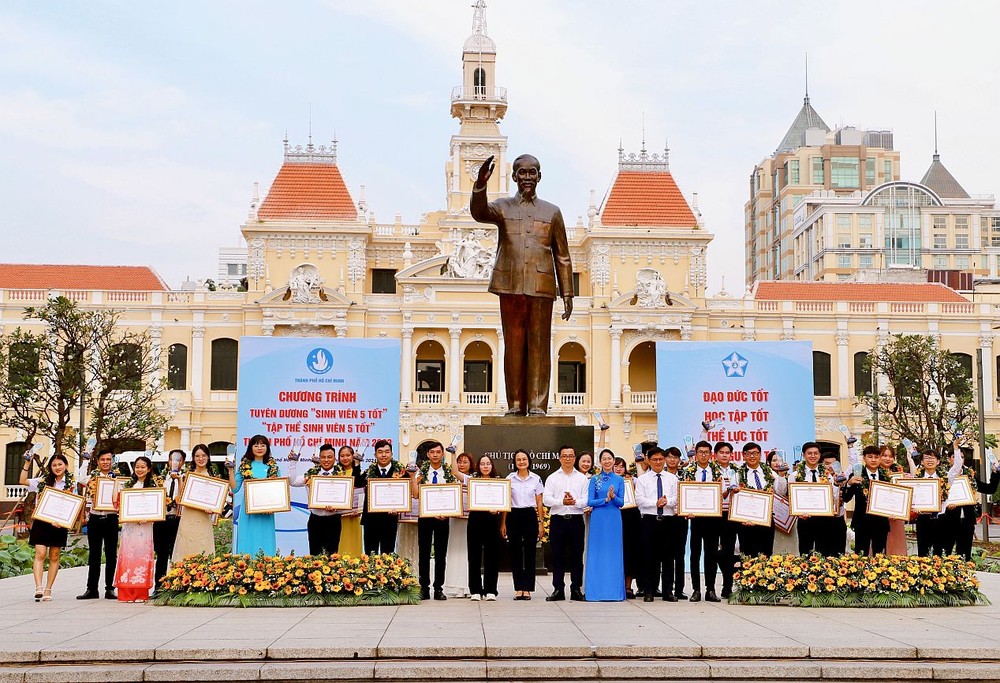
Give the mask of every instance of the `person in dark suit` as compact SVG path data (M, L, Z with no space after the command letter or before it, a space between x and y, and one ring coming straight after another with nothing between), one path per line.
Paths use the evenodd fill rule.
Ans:
M973 505L953 506L946 509L946 526L948 531L945 535L945 553L961 555L970 562L976 521L982 513L981 502ZM1000 463L994 463L987 473L988 480L979 479L975 466L975 461L966 460L957 442L948 456L950 469L955 469L956 462L961 469L955 476L968 476L973 493L992 495L1000 484ZM969 461L973 466L969 467L964 464Z
M519 188L516 196L500 198L493 202L487 200L487 184L494 170L493 156L489 157L480 168L470 201L470 213L477 222L495 224L498 229L497 255L488 290L499 296L502 328L505 342L504 366L509 415L546 415L548 405L550 370L550 345L553 303L558 292L564 303L563 319L568 320L572 314L574 292L572 266L563 218L558 207L537 198L536 187L541 178L540 162L532 155L520 155L512 163L513 179Z
M370 512L366 510L363 514L361 522L363 529L363 542L365 554L394 553L398 526L398 514L383 512ZM379 440L374 443L376 462L369 467L366 473L366 479L391 478L401 478L406 476L403 468L398 461L393 460L392 445L388 440Z
M844 496L845 503L854 500L855 504L851 525L855 533L855 552L861 555L885 553L887 537L889 532L889 518L867 514L868 492L871 481L891 482L890 476L887 470L879 466L880 462L879 448L875 446L866 446L863 452L864 464L859 474L853 474L847 481Z

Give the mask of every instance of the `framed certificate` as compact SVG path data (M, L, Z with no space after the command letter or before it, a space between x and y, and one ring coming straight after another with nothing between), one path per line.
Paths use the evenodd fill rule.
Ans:
M113 512L116 510L115 505L115 496L121 490L124 483L123 479L100 476L95 477L95 478L95 490L92 509L98 512Z
M772 522L773 506L773 493L769 491L763 491L752 489L741 489L732 494L729 515L729 520L755 525L770 526Z
M369 512L386 512L391 513L408 512L411 508L410 479L377 479L368 479L367 486L367 504Z
M414 499L410 498L411 503L411 507L405 511L401 512L398 517L400 523L409 523L416 524L419 518L419 499Z
M952 481L949 489L949 493L946 504L957 506L973 505L977 503L975 491L974 493L968 476L959 476Z
M314 476L309 478L309 490L308 509L322 509L349 510L353 507L354 492L353 477L349 476Z
M625 478L624 483L624 489L623 493L624 503L621 509L630 509L638 507L635 492L633 481Z
M867 508L867 513L892 519L909 520L912 502L913 490L907 486L903 486L880 481L872 481L870 485Z
M200 510L212 514L220 514L224 508L229 490L228 481L202 475L191 472L186 475L183 491L178 503L182 506Z
M289 482L286 477L280 478L256 479L247 479L243 480L244 496L244 511L248 514L266 514L291 510Z
M468 485L469 503L469 511L477 511L506 512L511 510L511 483L509 479L486 478L471 478Z
M678 508L677 515L682 516L705 516L722 517L722 483L718 481L708 482L683 481L678 483Z
M419 485L419 517L462 517L462 485L456 484Z
M76 523L86 500L81 496L46 486L39 497L33 515L33 519L44 521L61 528L71 529Z
M789 512L793 516L824 516L831 517L835 515L833 489L828 483L797 482L789 482L788 487Z
M775 528L781 530L783 533L790 534L796 522L797 518L791 515L789 501L785 498L776 494L773 496L772 513L772 520Z
M939 513L941 506L941 480L935 477L931 478L920 478L894 477L892 483L898 485L907 487L912 490L911 511L917 513L928 512Z
M120 493L119 517L120 523L133 523L163 521L166 516L166 491L162 488L136 488L132 489L123 489Z

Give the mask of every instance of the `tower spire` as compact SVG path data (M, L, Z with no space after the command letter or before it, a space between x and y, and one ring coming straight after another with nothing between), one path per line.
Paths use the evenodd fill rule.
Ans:
M934 114L934 151L933 160L939 160L938 142L937 119L937 113L935 109Z
M805 86L804 103L809 103L808 84L808 54L806 51L805 56Z
M478 0L471 6L474 8L473 25L472 34L487 35L487 26L485 10L486 10L486 4L485 0Z

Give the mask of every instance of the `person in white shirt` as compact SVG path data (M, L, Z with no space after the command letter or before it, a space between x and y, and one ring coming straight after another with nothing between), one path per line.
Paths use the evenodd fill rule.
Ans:
M815 551L825 556L836 556L838 548L836 529L839 520L835 517L812 516L804 515L797 519L798 539L798 554L807 555ZM803 462L796 465L788 475L788 482L825 483L830 484L834 502L838 502L838 492L834 483L821 462L821 449L817 442L807 442L802 445Z
M775 485L779 480L771 468L761 462L761 448L759 444L752 442L747 442L742 448L744 463L738 470L738 481L741 488L745 488L765 491L775 491ZM774 546L774 528L773 521L770 526L753 525L748 523L741 524L738 534L741 554L753 557L761 554L769 556L773 554Z
M961 472L962 462L959 458L947 471L941 465L941 460L937 451L928 448L921 452L921 466L916 469L915 476L920 477L945 479L941 487L941 509L934 513L922 513L917 515L916 528L918 551L919 556L927 557L933 554L943 556L952 544L949 535L949 527L946 515L947 485Z
M515 593L514 600L522 601L531 600L531 594L535 589L536 545L544 530L544 511L542 503L544 486L539 476L530 471L531 463L530 455L525 450L519 449L514 452L515 470L506 477L511 481L511 511L501 514L500 535L509 541L511 569Z
M576 455L572 447L566 445L559 448L560 469L549 475L544 485L543 504L550 509L550 545L552 552L553 571L552 575L553 593L545 599L551 601L565 600L565 573L569 571L571 580L571 600L582 601L586 599L582 591L583 579L584 525L583 515L587 500L589 482L588 477L575 469Z
M740 524L728 519L729 497L737 485L737 468L730 463L734 447L728 442L721 441L716 443L713 450L715 459L720 469L723 488L723 514L720 526L720 534L718 560L720 572L722 576L722 589L719 596L723 599L728 598L731 594L735 565L738 558L735 553L736 541Z
M705 600L711 602L721 602L715 591L715 583L718 566L717 555L719 544L721 517L692 517L690 525L690 560L689 567L692 584L691 602L701 601L701 579L703 573L705 582ZM712 445L703 439L695 445L694 462L682 470L681 480L699 483L721 480L721 469L712 459ZM698 570L701 563L703 546L704 552L703 572Z
M32 522L28 543L36 549L33 564L33 575L36 587L34 597L34 601L51 601L52 589L58 573L62 548L66 546L68 530L40 519L36 519ZM37 492L40 499L45 486L73 493L73 477L68 471L68 459L60 453L54 454L49 460L44 473L34 478L29 477L32 465L33 452L29 449L25 454L25 461L20 473L19 484L27 487L29 492ZM48 574L44 589L42 582L44 565L48 557Z
M665 452L658 447L654 447L645 454L650 469L634 480L636 500L642 519L642 533L646 573L644 602L653 602L657 590L661 590L664 601L677 602L677 598L673 593L676 544L671 537L671 532L676 533L677 476L664 470L666 459Z
M91 509L86 523L87 529L89 570L86 591L76 598L82 600L99 598L100 571L102 562L102 549L105 561L104 585L106 599L117 599L114 589L114 577L116 568L119 537L119 519L116 511L96 511ZM78 482L93 503L98 477L116 477L113 470L114 456L110 448L103 447L95 452L95 456L91 462L97 466L88 474L83 476Z
M342 513L331 508L325 509L310 509L310 515L307 522L307 533L310 555L332 555L338 552L341 534ZM291 487L308 487L312 477L317 476L327 477L335 475L338 463L335 449L333 445L326 443L320 446L318 466L313 467L302 473L298 473L299 454L294 451L289 453L288 475Z
M430 563L432 546L434 554L434 600L447 600L443 590L446 574L447 551L450 527L450 520L446 517L420 517L417 523L418 531L419 577L422 601L430 599ZM444 447L439 441L425 442L427 461L423 469L411 479L411 489L414 500L419 497L419 484L430 485L454 483L456 479L444 462Z

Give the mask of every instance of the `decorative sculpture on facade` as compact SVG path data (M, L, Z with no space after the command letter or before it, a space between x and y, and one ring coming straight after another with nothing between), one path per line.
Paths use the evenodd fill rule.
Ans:
M657 270L650 268L643 268L638 271L636 277L636 295L633 303L643 308L657 308L666 305L673 306L665 281Z
M480 241L481 237L485 235L485 231L477 230L471 233L463 235L456 245L453 253L448 259L447 273L449 277L468 279L489 279L492 274L495 255L495 249L485 248Z
M318 303L327 299L322 289L322 285L324 281L316 267L310 264L302 264L292 269L289 276L288 290L282 300L289 300L293 303Z

